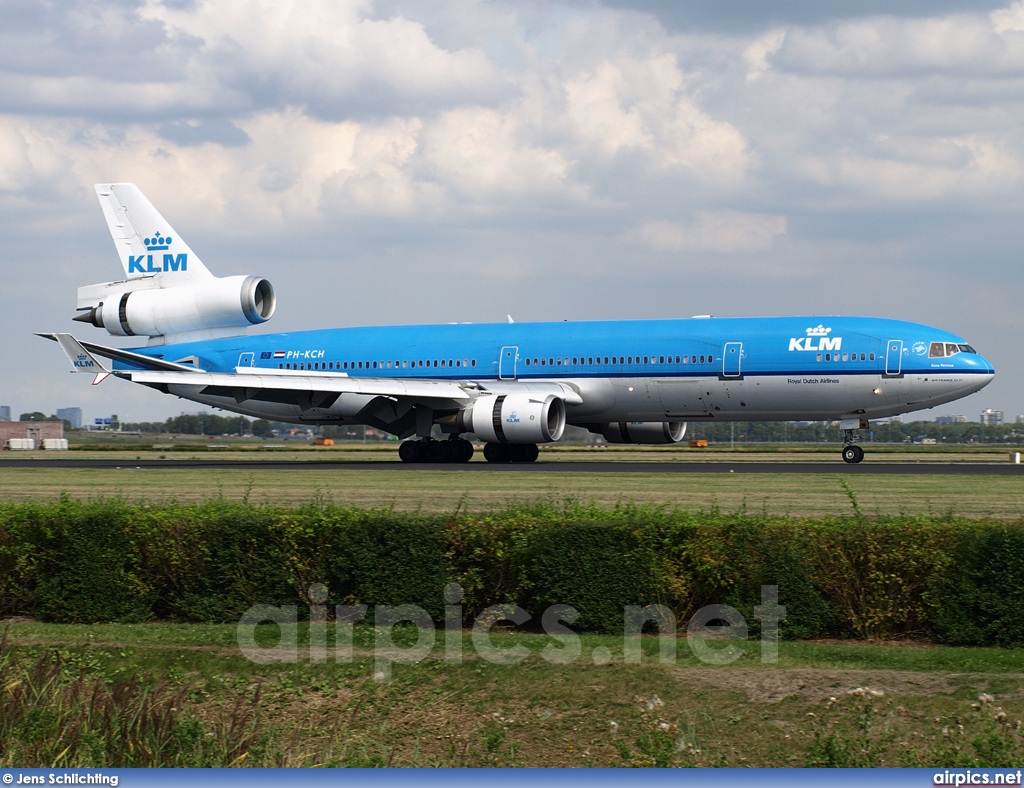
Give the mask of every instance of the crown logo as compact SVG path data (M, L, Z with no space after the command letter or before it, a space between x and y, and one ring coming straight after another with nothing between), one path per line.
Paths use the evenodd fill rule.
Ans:
M152 251L167 250L173 239L169 236L163 237L158 231L153 237L144 239L144 243L148 251Z
M808 336L815 336L820 337L827 336L832 330L831 328L827 328L820 324L816 328L809 327L805 330Z

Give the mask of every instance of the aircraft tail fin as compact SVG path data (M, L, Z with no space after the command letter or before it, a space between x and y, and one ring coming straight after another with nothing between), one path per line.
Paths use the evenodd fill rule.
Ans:
M145 277L153 277L169 283L182 283L213 276L202 262L136 186L131 183L96 184L95 189L106 221L126 275L129 280Z

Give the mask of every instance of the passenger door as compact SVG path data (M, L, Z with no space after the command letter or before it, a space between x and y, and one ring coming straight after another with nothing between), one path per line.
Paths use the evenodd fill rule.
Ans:
M901 376L902 372L903 342L901 339L888 340L886 357L885 374L889 376Z
M499 379L504 380L511 380L516 378L516 367L518 355L518 346L506 346L502 347L499 362Z

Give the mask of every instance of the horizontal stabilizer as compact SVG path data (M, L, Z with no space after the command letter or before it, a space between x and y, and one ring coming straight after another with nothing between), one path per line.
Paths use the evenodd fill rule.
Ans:
M59 333L49 337L56 340L72 365L72 372L76 373L101 374L109 374L110 370L98 359L92 354L76 339L71 334Z
M79 341L69 334L44 334L36 335L57 341L74 365L78 353L83 353L96 364L101 364L93 356L99 356L125 362L144 369L155 370L187 372L197 372L197 367L189 365L180 364L128 351L104 346L89 342ZM74 371L83 371L94 372L98 371L96 367L90 367L85 369L78 369ZM81 349L73 357L68 347ZM101 371L110 371L105 369Z

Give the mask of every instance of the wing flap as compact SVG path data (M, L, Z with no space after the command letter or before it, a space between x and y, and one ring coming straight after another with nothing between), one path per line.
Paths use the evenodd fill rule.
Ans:
M290 374L286 375L235 374L188 371L139 370L126 373L133 382L144 383L213 387L235 390L278 390L302 392L324 392L357 394L426 400L468 401L473 396L457 383L446 381L410 380L398 380L375 378L352 378L343 376Z

